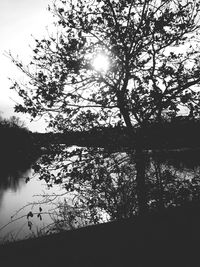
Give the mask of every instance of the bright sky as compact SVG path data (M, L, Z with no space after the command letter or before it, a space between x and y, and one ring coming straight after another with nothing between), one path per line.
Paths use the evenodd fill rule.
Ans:
M31 50L30 45L33 44L33 39L31 35L37 38L42 38L46 32L46 27L53 21L50 12L47 11L47 7L51 2L51 0L0 0L0 38L1 36L0 48L0 111L4 117L8 117L12 115L15 115L20 117L26 121L26 125L32 130L37 131L44 131L44 125L41 121L29 123L26 116L19 115L21 113L14 114L14 102L10 99L18 100L17 94L10 90L9 88L11 84L7 77L21 79L22 75L6 56L4 56L5 52L10 50L15 55L19 55L19 58L26 62L31 54Z

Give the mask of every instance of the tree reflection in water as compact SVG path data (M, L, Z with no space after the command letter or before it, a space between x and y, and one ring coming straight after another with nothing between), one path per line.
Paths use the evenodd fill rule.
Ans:
M20 183L20 181L24 173L26 173L31 167L33 163L37 160L38 156L32 155L25 155L18 153L13 153L8 155L4 154L0 154L0 190L6 191L4 190L9 189L11 189L15 191L17 190Z
M110 149L93 148L67 147L64 145L52 145L49 149L49 153L42 156L34 167L35 172L39 175L40 179L45 181L50 188L56 184L66 191L66 199L70 199L70 201L66 200L58 205L56 210L54 210L54 225L47 230L51 232L80 227L89 224L96 224L105 221L125 219L138 214L136 171L135 156L134 151L114 151ZM199 172L199 157L200 153L191 151L183 152L174 151L165 153L151 154L146 153L145 162L146 199L149 212L154 211L172 206L178 206L193 200L199 200L200 185Z
M8 151L4 151L5 153L0 153L0 241L1 241L7 238L10 239L8 236L12 235L13 233L17 235L17 233L22 226L23 226L24 222L19 220L16 225L15 220L12 216L16 213L17 209L20 209L22 204L27 202L26 195L24 190L25 184L29 179L29 175L31 175L31 167L37 160L39 155L35 155L30 153L18 152L13 151L13 153L8 153ZM23 216L26 217L26 215ZM13 232L16 231L16 233Z
M48 149L48 153L44 154L37 160L37 157L14 157L14 155L8 159L1 157L1 162L0 197L3 197L3 192L7 189L17 190L20 184L21 178L27 169L33 168L36 175L40 180L45 181L49 188L61 188L52 194L47 192L41 196L40 201L33 201L29 207L26 206L26 214L22 216L27 222L32 234L32 220L34 219L36 223L44 220L44 216L48 215L51 220L42 228L40 233L45 234L82 227L91 224L97 224L102 222L125 219L138 214L138 209L136 171L135 154L134 150L126 150L116 151L110 148L106 150L101 148L75 147L68 147L64 145L51 145ZM185 151L157 152L145 151L145 167L146 199L148 211L155 211L174 206L179 206L189 201L195 200L200 200L200 171L199 164L200 154L198 150L195 151ZM20 218L20 213L16 213L15 219ZM25 212L22 207L21 211Z

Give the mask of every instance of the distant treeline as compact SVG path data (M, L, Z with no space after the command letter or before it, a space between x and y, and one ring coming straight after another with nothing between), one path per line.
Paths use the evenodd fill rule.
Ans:
M166 121L156 122L149 123L142 128L139 128L137 132L137 138L139 143L141 143L142 147L149 148L149 149L153 148L157 149L161 148L166 149L171 149L187 147L190 148L195 148L200 145L200 119L196 119L185 116L180 116L175 118L170 121Z
M176 118L170 121L150 122L142 127L135 127L131 130L124 127L95 128L88 131L65 131L57 133L50 132L48 133L33 133L26 128L23 122L18 118L14 116L9 119L2 119L0 116L0 149L8 152L12 151L23 152L36 150L43 146L47 147L51 144L65 144L69 146L73 145L112 148L119 147L134 148L138 146L144 149L170 149L187 147L190 148L200 146L200 119L192 119L182 116Z
M25 126L25 124L17 117L13 116L8 119L3 119L5 118L0 117L0 156L6 158L8 157L11 158L17 155L22 154L32 153L35 146L33 139L32 132L29 131Z
M45 146L51 143L58 144L62 144L84 146L111 148L119 147L134 148L138 146L144 149L172 149L188 147L189 148L200 146L200 119L192 119L184 116L180 116L169 121L165 120L158 122L149 122L141 127L137 126L131 130L123 127L94 128L88 131L65 131L58 133L39 133L33 134L35 142L41 146Z

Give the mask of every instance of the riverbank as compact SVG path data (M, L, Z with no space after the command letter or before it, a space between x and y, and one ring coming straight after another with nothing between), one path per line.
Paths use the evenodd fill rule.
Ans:
M196 260L198 260L198 254L200 247L200 204L196 203L187 205L183 207L167 209L161 212L131 219L92 226L39 238L16 242L0 246L0 257L2 266L38 266L68 266L72 267L81 266L94 267L139 266L167 266L182 266L196 266Z

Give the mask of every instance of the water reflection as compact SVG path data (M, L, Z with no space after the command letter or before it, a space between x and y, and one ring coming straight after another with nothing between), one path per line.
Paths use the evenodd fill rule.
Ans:
M21 180L24 176L27 171L31 168L32 164L36 161L38 157L37 156L29 155L22 155L15 153L17 154L12 154L8 156L2 155L0 153L0 190L4 190L11 189L15 191L18 189Z
M25 154L14 152L10 154L6 153L0 154L0 228L10 220L10 218L13 214L9 212L15 212L15 208L18 204L18 209L21 209L20 204L22 201L20 201L16 198L14 203L11 205L11 198L15 197L21 192L21 195L23 195L23 189L26 184L26 180L31 174L31 167L37 159L39 157L35 155ZM25 199L22 200L25 201L27 200Z
M48 224L50 223L49 216L46 219L43 215L43 220L41 221L35 216L32 229L28 227L29 220L27 220L27 215L30 211L30 210L38 212L39 206L33 203L39 203L43 199L39 196L44 193L45 189L44 183L34 176L34 171L33 173L32 167L38 159L38 156L28 155L25 157L23 157L18 154L17 160L7 161L3 157L2 159L0 167L1 172L0 177L0 243L8 240L13 241L13 240L22 239L31 235L32 234L37 232L38 227L42 227L44 223Z
M70 224L74 227L79 224L84 225L84 219L87 225L89 223L95 224L105 220L118 220L123 218L127 218L139 213L139 209L144 207L148 210L156 210L168 207L181 205L188 201L200 199L200 173L199 169L200 163L200 150L177 151L155 151L154 153L146 151L141 155L138 168L138 155L133 151L116 152L98 148L85 148L75 147L69 150L66 146L62 145L52 146L51 151L48 155L44 155L35 169L41 180L45 180L49 187L59 183L67 192L74 195L73 204L74 210L64 207L58 220L65 227L63 216L72 214Z
M145 151L142 159L143 161L140 166L144 174L145 183L138 189L138 166L136 165L137 157L134 151L113 151L97 148L68 147L64 145L54 145L48 149L48 154L45 154L35 163L36 158L30 156L25 158L12 156L7 159L1 156L0 202L3 195L6 190L11 189L18 192L21 186L25 181L21 179L28 176L27 170L33 165L35 172L41 181L46 183L49 188L59 186L65 191L66 197L65 201L61 201L51 209L51 218L54 222L48 231L53 232L80 227L90 224L94 224L111 220L117 220L130 217L135 214L138 214L139 205L138 194L142 195L147 206L148 210L156 210L165 208L171 206L177 206L192 200L200 200L200 150L164 151ZM42 189L41 183L39 188L35 190L39 192Z
M192 149L181 149L177 150L154 152L153 154L153 158L159 159L159 161L172 166L180 170L188 169L193 170L198 167L200 166L200 148L194 148Z

